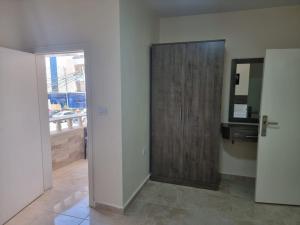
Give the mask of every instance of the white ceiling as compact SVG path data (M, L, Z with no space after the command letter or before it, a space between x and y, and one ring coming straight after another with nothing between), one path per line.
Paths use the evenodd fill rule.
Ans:
M162 17L180 16L189 15L208 13L223 12L243 10L252 9L266 8L282 6L295 5L300 4L300 0L145 0L149 5L156 13Z

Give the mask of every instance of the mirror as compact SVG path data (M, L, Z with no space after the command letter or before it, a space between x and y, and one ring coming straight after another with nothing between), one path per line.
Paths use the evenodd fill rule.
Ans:
M231 84L230 103L229 122L259 123L260 107L261 94L263 73L264 58L255 58L253 59L232 59Z

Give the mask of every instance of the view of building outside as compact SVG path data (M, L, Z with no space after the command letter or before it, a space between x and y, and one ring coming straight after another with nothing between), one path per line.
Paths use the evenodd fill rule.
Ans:
M84 115L83 120L86 120L86 95L84 53L80 52L81 53L76 53L53 55L49 55L45 57L46 69L47 82L48 100L49 116L50 124L50 131L54 131L56 128L56 121L61 119L68 118L72 117L73 125L74 126L78 125L78 116ZM62 128L67 128L67 121L61 121Z

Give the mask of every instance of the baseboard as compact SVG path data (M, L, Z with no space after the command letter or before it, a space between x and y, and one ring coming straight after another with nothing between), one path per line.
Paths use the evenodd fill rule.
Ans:
M113 206L108 204L99 203L95 203L95 205L94 209L100 212L107 211L105 212L110 212L118 214L124 214L124 209L117 206Z
M219 178L213 183L203 183L187 180L172 178L167 177L163 177L155 176L151 175L150 180L156 181L159 182L168 183L172 184L185 186L199 188L203 189L216 190L214 191L219 190L220 179Z
M128 206L134 199L146 183L150 178L150 173L142 182L137 188L126 202L122 208L119 207L106 204L95 203L95 209L101 211L109 211L114 213L123 214ZM221 178L229 178L248 179L255 179L255 177L249 177L236 175L226 174L221 174ZM215 190L219 188L215 186L215 184L211 185L191 185L199 187L201 186L204 188L212 189ZM155 180L160 181L160 179L154 179L156 178L152 179Z
M230 176L245 177L252 178L256 178L256 175L247 175L234 173L226 172L220 172L221 176L225 175L226 177L226 175Z
M150 178L150 174L148 175L147 176L137 188L126 202L123 207L123 209L124 211L127 207L133 200L140 191L145 184L149 179Z
M127 207L133 200L145 184L149 179L150 175L147 175L147 176L143 181L137 188L126 202L122 208L117 206L103 203L99 203L95 202L95 206L94 209L100 212L103 211L101 212L105 211L120 214L124 214L125 210Z
M221 174L221 179L232 179L247 180L255 180L256 178L257 177L243 176L239 175L225 174Z

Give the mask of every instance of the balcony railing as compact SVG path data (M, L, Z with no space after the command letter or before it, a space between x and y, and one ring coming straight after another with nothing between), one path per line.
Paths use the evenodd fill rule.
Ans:
M50 132L60 132L63 130L71 129L76 128L85 127L87 122L87 119L86 114L77 114L79 115L64 116L56 118L50 118L49 120Z

